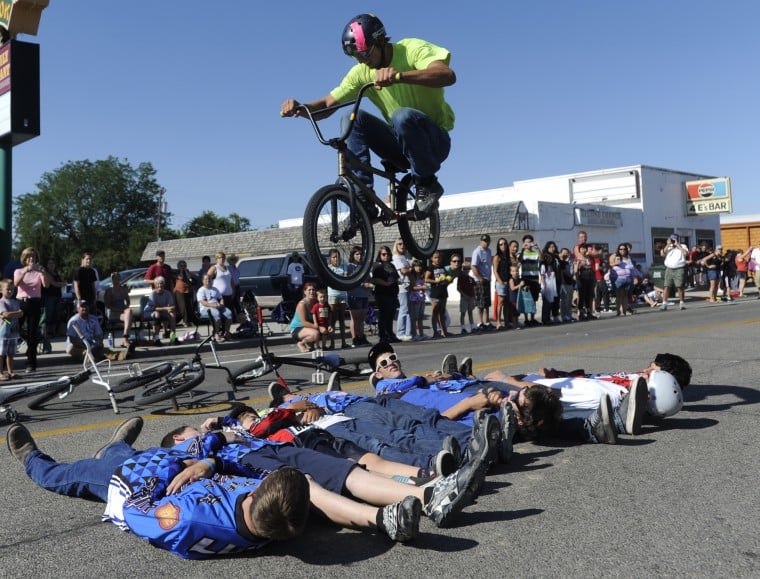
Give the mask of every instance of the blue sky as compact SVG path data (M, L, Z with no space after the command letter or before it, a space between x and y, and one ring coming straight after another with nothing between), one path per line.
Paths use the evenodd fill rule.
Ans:
M450 194L511 185L516 180L637 164L732 178L736 214L760 213L757 182L759 119L760 3L753 0L555 0L444 3L389 0L374 3L340 0L318 3L292 0L285 11L278 3L243 0L135 0L127 3L98 0L52 0L42 14L37 37L18 37L41 45L42 135L13 149L13 195L33 192L42 174L70 160L101 159L111 155L154 165L176 228L205 210L243 215L263 229L283 218L300 216L310 195L319 187L335 181L335 153L318 144L305 120L279 118L280 102L289 97L305 101L321 97L335 87L353 62L340 51L340 36L345 22L360 11L377 13L392 39L415 36L449 48L458 82L446 91L457 116L451 153L438 177Z

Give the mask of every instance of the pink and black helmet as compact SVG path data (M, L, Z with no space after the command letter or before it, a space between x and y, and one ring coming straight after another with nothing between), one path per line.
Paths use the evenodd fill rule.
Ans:
M387 40L385 29L381 21L375 16L371 14L360 14L350 20L344 29L342 36L342 45L344 53L350 57L366 59L373 46Z

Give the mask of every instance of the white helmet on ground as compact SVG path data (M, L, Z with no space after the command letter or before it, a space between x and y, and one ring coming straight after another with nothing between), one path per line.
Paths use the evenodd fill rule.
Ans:
M683 399L682 390L675 378L670 373L656 369L649 374L648 384L649 396L648 405L649 413L655 416L662 417L667 417L676 414L683 406Z

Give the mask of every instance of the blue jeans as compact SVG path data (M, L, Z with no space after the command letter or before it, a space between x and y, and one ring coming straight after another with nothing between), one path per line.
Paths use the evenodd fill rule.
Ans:
M126 460L140 453L124 442L120 441L108 446L99 459L90 458L68 463L59 463L47 455L38 450L32 451L26 459L25 468L27 475L39 486L56 494L96 501L107 502L108 488L111 477Z
M392 114L391 126L381 119L362 110L358 110L354 128L347 140L348 150L364 164L370 165L370 151L403 169L410 168L413 175L419 177L431 177L437 173L443 161L448 157L451 144L449 133L437 125L423 112L410 108L399 108ZM371 187L373 183L373 175L365 171L354 170L360 180ZM348 113L342 120L342 130L347 126Z
M400 292L398 295L398 303L399 303L397 320L396 335L399 336L405 335L410 337L413 333L413 329L409 310L408 293L406 292Z
M464 449L472 432L470 428L444 418L437 411L416 406L394 398L384 398L379 400L369 399L360 401L350 405L345 409L345 415L356 419L342 422L330 426L326 429L336 437L352 441L359 446L384 458L410 464L427 469L431 460L441 449L443 440L448 435L453 435Z

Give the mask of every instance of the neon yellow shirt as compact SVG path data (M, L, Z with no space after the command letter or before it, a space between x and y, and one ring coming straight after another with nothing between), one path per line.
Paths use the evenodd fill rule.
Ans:
M381 112L386 121L390 123L392 114L396 109L404 107L412 108L422 111L444 130L449 131L453 130L455 114L444 98L444 89L400 83L385 87L381 90L371 90L365 93ZM420 39L409 38L393 43L393 54L390 66L400 72L426 69L433 61L441 61L448 65L451 57L450 51ZM345 76L338 87L331 91L331 96L341 103L355 99L361 86L375 81L375 70L362 63L357 63Z

